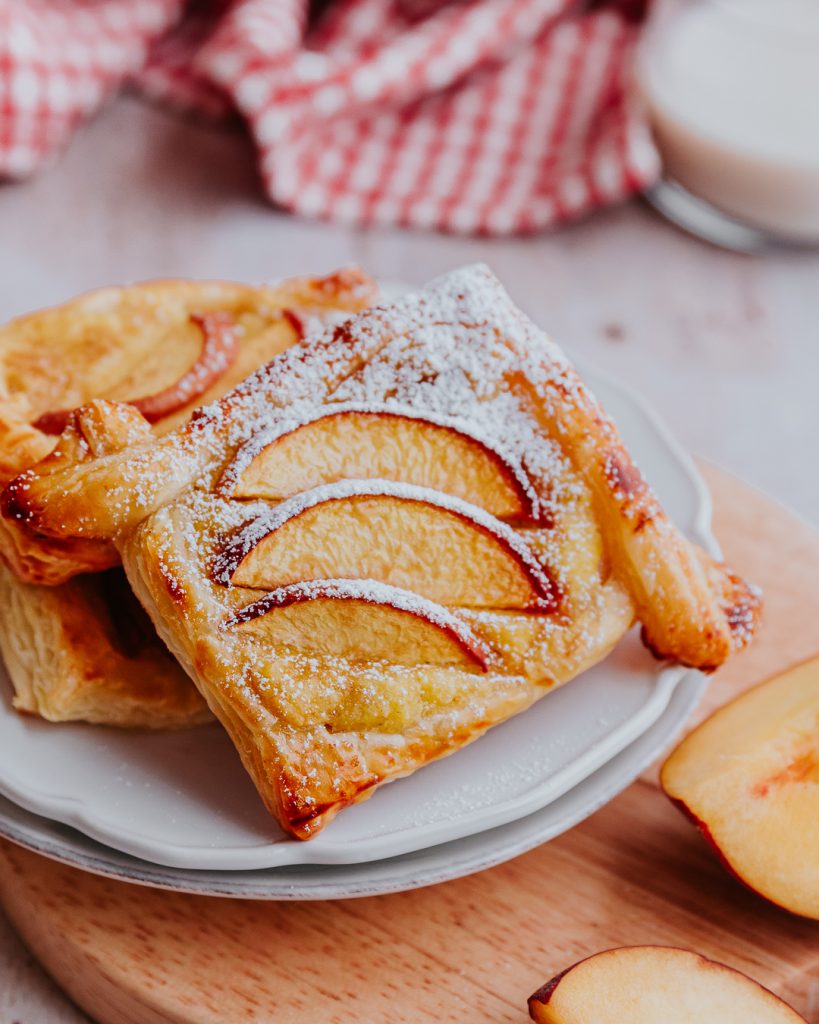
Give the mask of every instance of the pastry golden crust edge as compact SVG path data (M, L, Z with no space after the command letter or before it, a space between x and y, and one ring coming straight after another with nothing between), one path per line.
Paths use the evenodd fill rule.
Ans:
M197 408L229 392L259 367L297 341L292 323L284 313L353 313L368 306L378 293L374 282L357 268L347 268L322 278L294 278L276 285L255 287L234 282L167 280L88 292L64 304L18 318L0 328L0 369L10 350L25 343L34 344L49 323L55 331L90 311L98 330L108 337L128 328L134 316L157 316L167 329L169 323L184 325L192 311L224 310L249 319L248 328L259 332L244 340L235 363L203 393L157 423L153 432L128 403L100 398L105 389L84 366L76 375L83 380L81 393L72 381L69 391L54 394L49 405L79 405L59 443L67 449L54 458L56 439L26 421L44 412L43 399L29 402L24 389L14 398L0 371L0 459L3 510L0 551L21 579L54 586L81 572L93 572L118 564L109 535L94 528L82 510L73 537L67 529L50 530L35 519L48 511L37 502L42 488L49 495L50 477L64 465L75 464L80 469L78 488L65 495L65 507L58 510L52 496L51 513L65 517L65 526L75 521L72 514L86 503L81 493L93 482L84 478L84 462L94 460L101 464L94 474L102 491L115 486L118 449L149 447L155 436L183 427ZM178 472L189 455L189 473L196 475L195 440L180 447L172 436L164 447L161 440L156 448L166 453L171 474ZM106 430L93 433L94 405L122 409L120 425L112 414L106 418ZM134 370L141 388L150 391L153 385ZM105 476L106 458L115 466L110 480ZM67 439L73 419L78 437ZM111 349L118 343L109 337L105 344Z
M77 538L54 538L28 528L13 515L0 519L0 552L7 565L0 564L0 645L16 695L12 703L19 711L38 715L53 722L84 721L125 728L176 729L213 721L206 704L175 660L163 653L158 639L126 657L111 640L112 620L98 591L97 572L119 564L119 556L112 544ZM57 338L87 313L96 318L111 313L115 322L103 327L114 335L124 305L132 314L157 308L162 316L207 308L288 308L297 312L324 309L351 312L368 304L376 293L374 282L353 267L324 278L297 278L273 286L254 286L231 282L171 280L100 289L77 297L61 305L22 316L0 328L0 348L4 368L8 352L46 335ZM99 407L113 404L94 401L68 418L68 425L59 439L26 422L45 408L31 405L24 387L0 388L0 481L5 483L35 464L44 472L85 455L99 457L153 438L147 423L131 406L119 404L117 417L106 417L104 430L100 428ZM201 399L230 388L267 359L251 347ZM57 387L50 396L50 406L61 407L72 401L71 387L84 387L81 397L94 394L93 376L89 387L89 366L83 365L80 373L67 375L68 392ZM164 419L155 429L164 432L183 423L199 401L192 401ZM139 369L136 380L143 391L150 392L155 385ZM293 341L290 321L283 328L279 351ZM90 577L74 579L78 563Z
M182 729L213 721L206 704L176 663L155 640L125 655L111 635L112 625L96 589L96 577L85 577L51 589L21 582L0 563L0 650L16 691L13 704L18 711L37 715L53 723L83 721L111 726L157 730Z

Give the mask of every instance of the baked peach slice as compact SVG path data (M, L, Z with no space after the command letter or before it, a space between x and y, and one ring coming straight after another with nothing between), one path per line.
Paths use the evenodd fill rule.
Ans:
M262 433L243 446L223 474L219 488L230 497L282 499L325 483L346 479L387 479L427 487L464 499L503 519L532 521L538 519L538 503L528 479L512 457L456 419L402 409L346 404L320 412L315 418L277 433Z
M405 590L367 580L327 579L300 583L276 589L235 613L225 623L225 627L259 636L276 645L282 645L313 654L342 657L354 660L386 660L399 664L453 665L472 671L486 671L486 648L465 623L443 607Z
M240 343L235 321L229 313L218 311L204 314L191 314L190 319L202 332L202 349L194 364L177 380L159 392L140 398L129 399L127 404L136 408L149 423L155 423L181 409L204 394L227 370L237 358ZM40 415L32 425L46 434L60 434L67 426L73 410L53 410Z
M692 819L732 873L763 897L796 914L819 920L819 659L812 659L752 689L720 709L683 740L666 761L661 772L661 783L667 795Z
M589 957L558 975L529 998L530 1017L539 1024L700 1024L806 1024L805 1019L770 991L739 971L685 949L656 946L634 946L608 950Z
M225 540L213 563L213 577L220 584L269 589L311 579L336 578L370 579L415 592L439 604L479 607L555 610L557 602L556 588L522 538L512 528L473 505L429 489L382 480L360 481L348 480L313 488L260 514Z

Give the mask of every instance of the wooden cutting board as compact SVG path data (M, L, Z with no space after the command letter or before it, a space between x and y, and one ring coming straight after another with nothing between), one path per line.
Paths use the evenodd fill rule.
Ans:
M524 1023L526 997L553 974L591 952L622 944L660 943L688 946L746 971L785 997L813 1023L819 1022L819 925L794 918L770 906L727 876L693 829L658 791L655 768L585 823L543 847L490 871L420 891L362 900L319 903L259 903L165 893L84 874L5 843L0 849L0 894L7 913L36 956L80 1006L102 1024L231 1024L235 1022L357 1024ZM819 537L775 503L721 473L706 469L715 499L715 526L730 562L766 589L765 627L754 645L713 678L700 715L761 679L819 651Z

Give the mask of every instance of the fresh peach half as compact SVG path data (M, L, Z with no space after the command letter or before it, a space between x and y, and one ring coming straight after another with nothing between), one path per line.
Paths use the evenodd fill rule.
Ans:
M797 914L819 920L819 660L814 658L754 688L714 713L675 749L662 767L661 783L667 795L696 823L728 868L756 893Z
M752 1024L806 1024L806 1020L770 991L740 972L685 949L655 946L636 946L607 950L582 961L555 977L529 998L530 1017L539 1024Z
M273 643L316 654L343 657L356 660L386 660L399 664L453 665L473 671L486 671L486 650L467 625L446 609L407 591L368 580L326 579L280 587L240 610L225 622L225 626L260 636Z
M220 485L224 492L235 498L282 499L324 483L345 479L383 479L401 481L438 490L468 501L505 520L537 520L537 500L522 470L500 449L457 420L409 410L342 405L282 433L258 435L241 448L224 473Z
M305 580L328 578L367 578L409 590L445 605L548 610L556 608L556 589L521 537L513 529L477 507L429 489L386 481L345 481L321 486L294 497L257 517L225 541L214 562L214 578L218 583L260 588L274 588Z

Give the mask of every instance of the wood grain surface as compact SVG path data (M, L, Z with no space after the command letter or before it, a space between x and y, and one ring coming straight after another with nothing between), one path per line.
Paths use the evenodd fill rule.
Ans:
M789 1000L813 1024L819 1023L819 925L792 917L769 905L726 875L693 829L657 790L655 766L616 800L569 833L509 863L474 876L416 892L363 900L320 903L259 903L164 893L88 875L4 843L0 852L0 898L22 937L66 991L100 1024L214 1024L321 1021L330 1024L400 1022L523 1023L526 997L551 975L589 953L620 944L658 943L688 946L744 970ZM700 715L768 675L819 652L819 537L768 498L714 470L706 470L714 496L716 530L730 562L766 589L765 626L755 645L713 678Z

